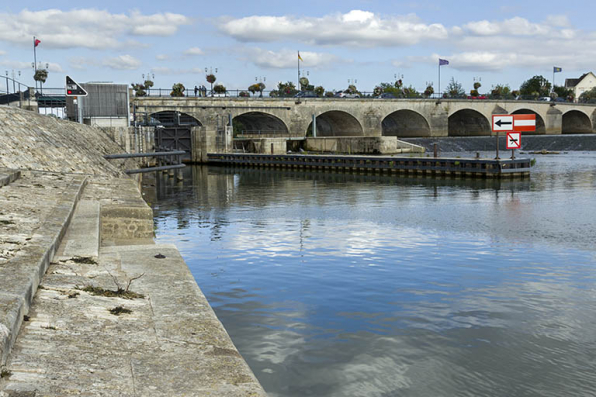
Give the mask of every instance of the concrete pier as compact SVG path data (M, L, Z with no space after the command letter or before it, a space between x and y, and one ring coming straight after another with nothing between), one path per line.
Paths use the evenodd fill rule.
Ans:
M209 164L260 167L302 168L343 171L402 173L407 174L411 173L434 177L448 176L461 177L498 178L525 177L530 175L531 160L526 158L497 160L482 158L448 158L381 156L312 155L274 155L250 154L209 153L208 158Z

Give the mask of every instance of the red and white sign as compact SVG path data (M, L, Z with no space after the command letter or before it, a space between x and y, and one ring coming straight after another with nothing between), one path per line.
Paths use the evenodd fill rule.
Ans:
M509 149L521 149L521 133L519 132L508 132L507 135L506 144L506 148Z
M536 130L536 114L515 114L513 115L492 115L492 132L528 132Z

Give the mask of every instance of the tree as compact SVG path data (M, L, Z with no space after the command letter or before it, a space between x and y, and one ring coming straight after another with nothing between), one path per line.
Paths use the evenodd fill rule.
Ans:
M511 90L509 86L505 84L498 84L495 86L493 86L489 96L492 99L514 99L514 94Z
M380 83L376 88L375 86L374 95L377 96L381 95L382 93L386 93L393 94L396 98L399 97L403 97L403 95L400 82L399 88L397 82L395 84L387 83Z
M410 87L405 87L403 90L403 94L405 98L420 98L421 96L421 94L412 86L408 86Z
M551 89L551 84L547 79L542 76L535 76L530 79L523 82L520 88L520 93L522 96L543 97L549 96Z
M249 97L250 95L249 93L245 91L241 91L239 94L239 97Z
M325 95L325 91L324 87L320 86L316 86L318 87L314 88L314 92L316 93L318 97L323 97L324 93Z
M465 96L465 92L461 83L458 82L452 77L450 82L446 88L446 92L449 98L459 98L463 96Z
M579 102L587 102L592 103L596 101L596 87L588 91L586 91L580 95L579 100Z
M556 86L556 84L553 91L558 95L558 97L564 98L568 101L572 101L574 99L574 95L575 95L573 90L565 87L563 86Z
M285 83L281 82L278 83L277 90L271 91L270 96L277 97L277 96L282 97L291 97L295 96L298 92L298 91L295 86L292 82L289 81Z
M183 84L181 83L177 83L172 86L172 90L170 94L170 96L175 97L183 97L184 95L185 88Z

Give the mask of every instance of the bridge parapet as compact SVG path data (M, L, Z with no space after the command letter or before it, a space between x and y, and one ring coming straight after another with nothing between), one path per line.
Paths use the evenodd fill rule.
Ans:
M504 100L415 99L400 99L292 98L177 98L143 97L134 99L135 112L150 115L167 111L176 111L193 117L202 125L215 129L232 124L237 130L278 131L286 136L303 137L315 132L312 123L314 117L316 121L316 136L393 136L404 137L425 136L430 137L490 135L491 115L496 114L531 113L536 114L540 127L536 134L556 134L577 132L592 133L596 132L596 104L578 104L574 103Z

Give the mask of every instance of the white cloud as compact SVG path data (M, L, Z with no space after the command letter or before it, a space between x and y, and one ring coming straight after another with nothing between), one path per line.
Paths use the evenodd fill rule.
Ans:
M0 56L2 56L6 55L6 52L1 50L0 51Z
M169 59L169 56L165 54L160 54L156 55L156 60L161 61L165 61Z
M293 40L314 45L340 45L356 47L387 46L406 46L415 44L425 40L446 39L448 35L447 29L442 24L426 24L422 22L413 14L402 16L385 17L367 11L353 10L345 14L334 14L318 18L312 17L303 17L299 18L284 16L279 17L269 16L253 16L221 22L220 31L242 42L267 42Z
M200 48L196 47L192 47L184 51L183 54L189 56L203 55L205 53Z
M25 46L31 45L31 39L34 35L41 40L40 48L74 48L79 47L93 49L116 48L136 43L124 39L126 35L139 36L170 36L176 33L181 25L190 24L190 19L180 14L163 13L150 15L143 15L136 11L129 14L112 14L105 10L89 9L77 9L69 11L54 9L39 11L30 11L26 9L16 14L10 13L0 13L0 41L18 44Z
M279 51L273 51L255 47L243 49L243 55L241 59L251 62L260 67L277 69L290 68L297 68L298 55L295 50L284 49ZM300 55L303 60L301 67L321 68L340 63L351 62L351 60L344 60L332 54L315 52L301 51Z
M30 70L33 75L33 70L32 66L33 62L28 62L8 60L0 61L0 66L4 66L15 70L15 74L19 70L26 74ZM50 72L56 72L61 73L65 71L60 64L52 62L38 62L38 65L41 64L41 68L46 68L46 64L48 65L47 70Z
M118 70L133 70L138 69L141 65L141 61L137 59L130 55L121 55L117 57L108 58L103 61L103 65L110 68Z

